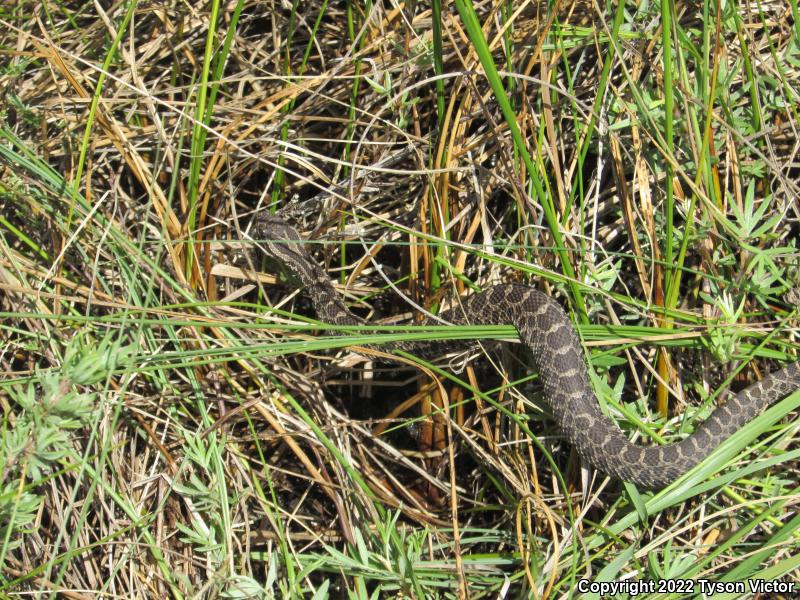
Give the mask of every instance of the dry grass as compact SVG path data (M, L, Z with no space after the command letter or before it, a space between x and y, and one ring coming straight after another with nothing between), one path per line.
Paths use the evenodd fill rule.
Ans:
M538 387L517 346L486 350L457 375L408 360L392 363L373 351L355 354L351 346L414 334L353 331L338 337L312 321L307 297L271 277L247 232L254 213L279 208L320 245L318 254L356 311L377 323L406 322L414 304L433 310L460 294L503 280L527 280L569 307L588 349L596 389L621 426L638 436L670 441L703 419L737 367L736 388L797 355L797 317L786 293L798 284L800 36L796 0L739 6L680 5L669 19L649 4L625 9L586 3L484 3L475 7L489 51L470 28L471 3L461 0L444 7L439 31L428 4L309 2L288 3L23 3L0 9L0 353L3 457L0 485L0 594L56 593L64 597L384 597L571 597L579 581L784 579L800 589L797 393L754 422L693 476L654 496L583 469L538 403ZM494 339L514 337L510 328L433 333ZM488 55L500 71L493 89Z

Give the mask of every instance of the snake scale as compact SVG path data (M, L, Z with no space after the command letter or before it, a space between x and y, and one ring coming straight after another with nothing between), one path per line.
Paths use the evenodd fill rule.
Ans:
M563 309L550 297L531 287L512 283L497 285L462 300L458 307L439 313L439 319L455 324L496 325L509 323L517 329L521 340L532 352L533 362L544 388L543 396L562 433L583 459L608 475L648 488L660 488L666 486L708 456L713 449L771 404L800 388L800 362L796 362L768 375L735 395L718 408L688 438L665 446L645 447L631 443L612 419L602 413L589 381L584 356L576 333ZM269 258L309 293L319 319L333 325L360 325L366 323L348 309L333 288L328 277L312 258L295 228L278 216L266 215L257 217L253 230ZM433 352L446 353L460 348L469 342L397 342L388 347L431 356ZM421 326L440 324L429 317L420 322Z

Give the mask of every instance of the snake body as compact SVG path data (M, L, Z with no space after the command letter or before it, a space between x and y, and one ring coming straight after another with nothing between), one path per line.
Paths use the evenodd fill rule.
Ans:
M439 319L456 324L492 325L511 324L517 329L521 340L532 352L533 362L544 388L543 396L562 433L583 459L608 475L646 488L660 488L666 486L708 456L714 448L771 404L800 388L800 362L796 362L768 375L735 395L718 408L687 438L665 446L644 447L631 443L612 419L602 413L588 378L586 364L577 335L563 309L550 297L533 288L517 284L500 284L465 299L455 308L440 313ZM254 230L268 256L310 293L319 320L336 325L359 325L365 322L349 311L332 286L328 277L310 256L299 233L280 217L270 215L258 218ZM461 342L401 342L388 346L412 352L448 352L458 348ZM434 325L440 323L427 317L420 325Z

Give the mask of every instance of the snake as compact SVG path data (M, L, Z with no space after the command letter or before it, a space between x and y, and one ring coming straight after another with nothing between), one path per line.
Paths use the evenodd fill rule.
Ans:
M567 314L553 298L532 287L517 283L500 283L462 299L458 305L439 313L438 318L427 316L417 324L424 326L437 325L443 321L456 325L514 325L522 343L530 350L533 368L537 371L543 390L543 401L552 413L561 433L584 461L611 477L645 488L656 489L666 487L702 461L721 443L772 404L800 388L800 360L767 375L734 395L712 412L689 436L671 444L646 446L631 442L613 419L602 412L588 377L586 360L577 334ZM272 213L263 213L254 218L253 233L270 263L277 266L290 282L304 288L320 321L337 326L363 326L367 322L350 311L335 289L326 273L313 259L299 232L282 217ZM457 350L458 346L469 341L402 341L380 346L384 350L402 350L412 353L424 352L425 356Z

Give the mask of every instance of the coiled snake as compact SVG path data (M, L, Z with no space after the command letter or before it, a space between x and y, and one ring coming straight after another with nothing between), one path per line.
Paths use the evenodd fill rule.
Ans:
M758 382L739 392L718 408L688 438L665 446L645 447L632 444L612 419L602 413L588 379L585 361L577 335L564 311L554 300L533 288L517 284L500 284L464 299L458 307L442 312L438 318L454 324L494 325L511 324L518 330L521 341L530 349L544 389L544 398L563 434L584 460L609 475L648 488L663 488L701 461L724 440L767 407L800 387L800 362L796 362L768 375ZM261 241L268 256L309 292L318 316L322 321L336 325L359 325L365 322L350 312L334 290L327 276L307 252L302 238L294 228L279 217L267 214L256 219L254 236ZM389 347L429 355L433 352L445 353L459 348L462 342L396 342ZM440 323L427 317L420 325L434 325Z

